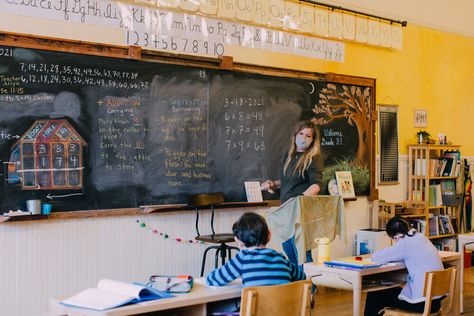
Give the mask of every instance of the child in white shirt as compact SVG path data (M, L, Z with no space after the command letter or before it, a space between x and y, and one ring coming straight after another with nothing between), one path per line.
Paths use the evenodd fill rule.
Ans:
M372 257L372 261L382 263L394 262L399 261L404 262L408 271L408 276L406 285L402 288L396 288L368 293L365 308L364 316L373 316L378 315L378 312L385 307L392 307L414 312L422 313L424 309L424 303L425 299L422 295L424 283L425 273L431 271L444 269L442 262L437 250L431 242L424 235L411 228L407 220L400 217L393 217L387 224L386 229L387 235L396 242L393 246L375 252ZM440 307L441 299L432 299L432 304L431 313L439 311Z

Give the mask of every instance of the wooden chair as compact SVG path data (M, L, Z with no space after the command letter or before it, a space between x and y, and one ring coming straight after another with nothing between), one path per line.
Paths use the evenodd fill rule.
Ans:
M423 291L423 296L426 297L425 306L423 313L416 313L393 308L384 308L384 316L444 316L451 310L453 302L457 270L452 267L451 268L438 271L427 272L425 275L425 281ZM432 298L436 296L443 296L446 295L447 297L443 303L446 304L446 309L441 308L438 313L430 313L432 302Z
M201 278L204 274L207 253L212 249L216 250L215 255L215 268L218 268L218 259L221 258L221 264L224 265L226 260L231 258L231 250L240 251L237 247L228 245L227 243L235 242L234 237L232 233L216 233L214 229L214 213L215 205L220 204L224 202L224 194L221 192L214 193L196 194L188 196L188 203L196 208L196 220L195 224L197 235L195 239L204 242L218 245L214 246L210 246L204 251L201 268ZM210 225L212 234L208 235L200 235L199 228L199 216L200 208L211 208L211 221Z
M310 297L312 284L311 280L304 280L281 285L259 286L244 288L242 292L241 305L241 316L310 316Z

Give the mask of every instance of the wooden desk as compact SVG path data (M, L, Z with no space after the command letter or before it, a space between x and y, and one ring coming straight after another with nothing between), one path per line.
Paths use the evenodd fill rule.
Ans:
M104 311L96 311L66 306L59 303L62 299L51 299L50 304L50 316L112 316L133 315L151 313L158 316L160 311L168 315L172 312L177 315L188 316L207 316L207 304L209 303L238 298L241 296L242 287L241 284L233 284L217 288L206 287L201 280L196 280L195 285L190 293L176 294L176 297L156 300L133 304Z
M357 316L361 315L361 304L362 292L367 292L385 289L397 286L403 283L406 273L405 265L402 263L392 263L377 268L362 270L349 270L331 267L327 267L322 264L314 263L305 263L304 270L308 277L311 277L314 284L329 287L353 291L353 315ZM459 277L462 271L461 266L461 256L456 252L440 252L443 262L447 266L453 266L458 269L454 307L449 315L459 315L460 307ZM364 280L376 279L385 279L394 281L394 285L386 286L364 285Z

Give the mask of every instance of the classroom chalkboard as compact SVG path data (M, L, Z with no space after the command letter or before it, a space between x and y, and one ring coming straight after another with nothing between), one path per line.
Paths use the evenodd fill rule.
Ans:
M311 79L307 79L143 61L5 46L0 46L0 157L3 167L0 178L0 210L21 209L27 199L51 200L56 211L137 207L152 204L185 203L187 194L222 191L227 201L246 201L243 181L276 179L295 123L303 119L311 119L318 125L321 133L322 156L327 167L349 160L368 170L370 166L370 145L368 137L373 98L373 87ZM368 194L368 187L358 194Z

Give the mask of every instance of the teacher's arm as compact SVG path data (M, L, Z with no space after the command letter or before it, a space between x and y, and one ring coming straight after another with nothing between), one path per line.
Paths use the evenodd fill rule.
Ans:
M307 188L302 194L305 195L317 195L320 191L320 186L317 184L313 184Z
M324 168L324 164L322 158L319 156L315 157L314 157L312 162L308 168L308 177L310 185L302 194L305 195L316 195L320 193L322 186L322 171Z

